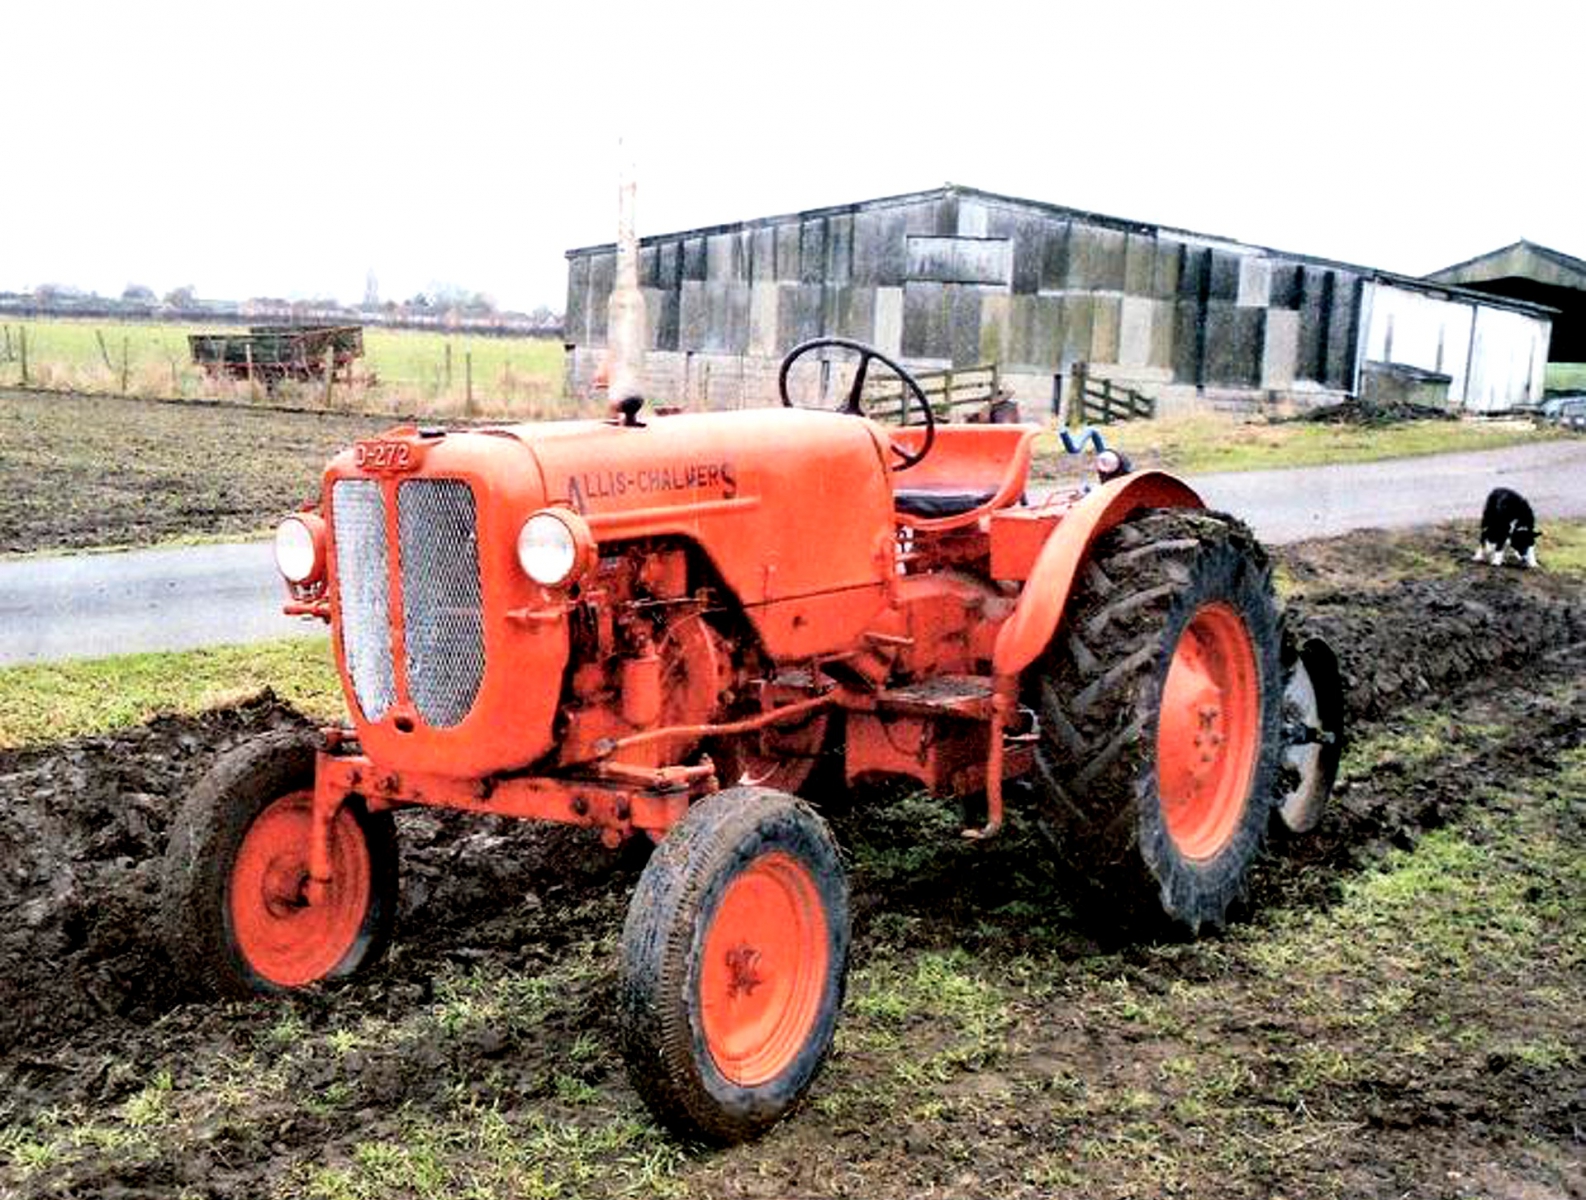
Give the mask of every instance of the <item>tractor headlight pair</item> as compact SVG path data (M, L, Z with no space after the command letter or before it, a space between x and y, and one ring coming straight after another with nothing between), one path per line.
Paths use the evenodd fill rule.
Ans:
M562 587L584 572L595 559L596 553L594 538L585 521L570 509L552 508L535 513L523 525L517 538L517 555L520 566L533 581L545 587Z
M316 514L304 513L286 519L277 527L274 545L275 558L278 568L287 581L294 585L303 585L315 582L323 578L325 569L325 549L324 522Z

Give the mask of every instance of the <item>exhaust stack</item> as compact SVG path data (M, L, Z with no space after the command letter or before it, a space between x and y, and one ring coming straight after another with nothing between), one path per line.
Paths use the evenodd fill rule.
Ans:
M642 405L647 308L638 283L638 240L636 230L636 172L631 158L619 142L618 228L615 278L608 305L607 351L609 367L609 398L613 412L621 414L631 423Z

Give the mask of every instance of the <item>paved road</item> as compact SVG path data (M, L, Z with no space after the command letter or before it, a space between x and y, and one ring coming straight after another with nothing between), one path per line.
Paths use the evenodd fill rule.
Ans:
M268 543L239 543L176 549L0 561L0 665L252 641L323 632L322 623L280 615L284 595ZM1475 522L1487 491L1501 484L1515 487L1531 500L1544 526L1548 518L1586 517L1586 440L1570 440L1502 450L1362 464L1202 476L1192 480L1210 505L1245 516L1263 539L1274 544L1337 534L1364 527L1402 527L1454 518Z
M1314 468L1258 471L1200 476L1191 480L1210 506L1242 516L1264 541L1276 544L1341 534L1357 528L1400 528L1452 519L1468 519L1474 537L1484 499L1492 487L1509 486L1527 496L1544 528L1549 519L1586 517L1586 439L1570 439L1506 449Z
M268 542L257 542L0 561L0 665L256 641L324 631L322 623L281 615L285 595Z

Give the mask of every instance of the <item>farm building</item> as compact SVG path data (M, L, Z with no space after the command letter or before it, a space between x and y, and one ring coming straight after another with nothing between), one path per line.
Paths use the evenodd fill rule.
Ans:
M1557 310L1553 318L1548 361L1566 363L1586 363L1586 261L1524 240L1430 274L1428 281L1459 286L1482 293L1541 304Z
M1078 392L1115 389L1163 412L1201 405L1247 410L1328 403L1353 394L1405 395L1477 411L1495 411L1540 400L1551 310L1533 303L1179 230L948 185L933 190L642 239L639 271L648 317L647 393L655 400L718 407L773 400L779 357L801 340L828 334L869 342L918 370L996 363L1002 384L1031 416L1061 410ZM609 245L570 250L566 319L569 395L587 394L603 356L616 247ZM825 376L794 381L802 389L826 385Z

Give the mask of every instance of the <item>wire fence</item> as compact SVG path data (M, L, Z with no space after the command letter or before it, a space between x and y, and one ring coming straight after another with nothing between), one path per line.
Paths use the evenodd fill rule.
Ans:
M213 332L203 327L161 323L124 323L66 320L29 320L0 325L0 387L167 400L188 400L341 411L459 417L506 416L529 419L573 415L581 406L564 398L564 351L559 340L540 337L467 337L436 332L365 329L363 356L333 378L269 379L262 371L240 377L194 364L188 335Z

